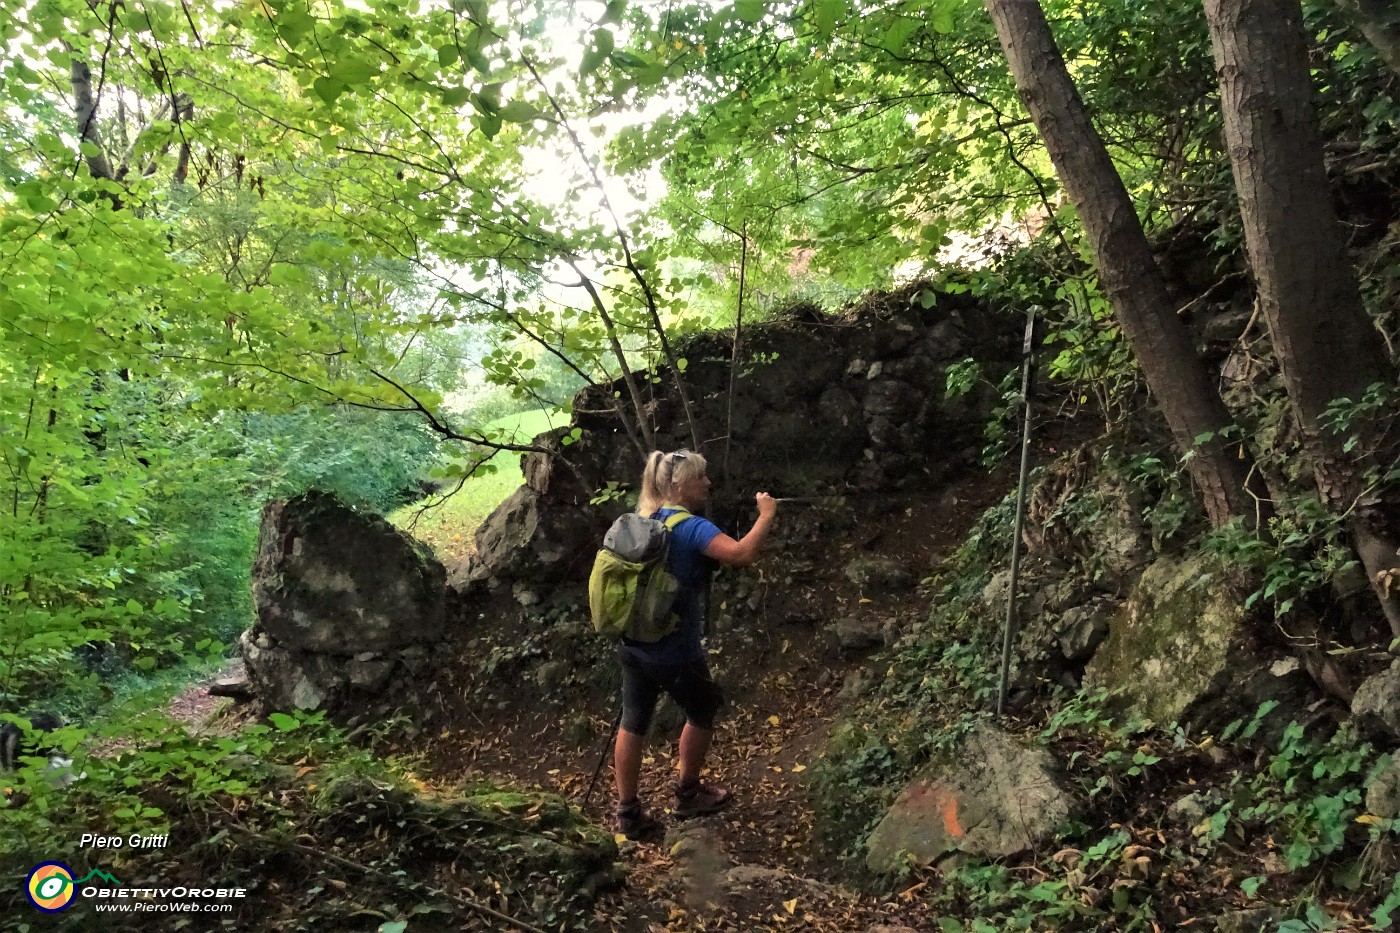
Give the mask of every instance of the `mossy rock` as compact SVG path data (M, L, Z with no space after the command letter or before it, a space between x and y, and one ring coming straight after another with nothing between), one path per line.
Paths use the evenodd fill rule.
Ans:
M1085 685L1123 691L1121 704L1127 712L1161 724L1179 720L1199 701L1209 695L1229 671L1232 645L1238 642L1246 623L1243 588L1211 566L1205 558L1198 556L1184 560L1160 559L1147 568L1131 595L1110 623L1110 633L1086 669Z

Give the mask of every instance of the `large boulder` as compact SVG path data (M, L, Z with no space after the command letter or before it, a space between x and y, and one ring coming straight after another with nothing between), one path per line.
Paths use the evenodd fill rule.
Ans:
M767 489L797 496L843 490L888 491L914 485L927 488L961 472L975 456L987 416L1002 401L992 384L955 399L946 399L946 360L972 355L993 371L1015 360L1018 345L1001 312L980 306L971 296L939 295L925 282L885 295L873 295L834 318L808 308L780 314L746 332L737 361L731 334L703 333L677 344L696 422L690 424L669 372L656 371L641 414L654 430L653 447L664 450L696 445L710 460L715 484L743 500L737 507L752 509L748 490ZM494 591L518 583L546 599L554 588L584 581L606 526L622 507L614 493L634 494L645 459L623 422L634 417L621 382L587 387L575 395L571 425L536 437L523 468L525 486L483 523L476 540L477 552L459 578ZM733 505L717 495L712 514L724 528ZM592 511L586 506L601 499L610 501Z
M314 492L266 506L252 581L258 620L239 640L250 683L266 709L328 710L345 719L407 693L428 671L432 648L443 639L447 592L444 569L422 545L376 516L355 512L330 495Z
M1085 670L1084 685L1117 691L1115 703L1127 713L1157 723L1179 722L1209 729L1221 728L1238 717L1254 715L1265 701L1276 705L1255 738L1266 747L1276 742L1289 720L1302 717L1308 704L1315 698L1311 680L1294 658L1258 639L1244 611L1245 586L1201 555L1185 560L1161 558L1146 570L1130 596L1110 618L1110 633Z
M1135 714L1163 724L1182 719L1187 711L1234 676L1232 648L1242 639L1245 629L1244 592L1200 557L1184 560L1160 559L1148 567L1126 601L1110 621L1109 634L1086 669L1085 685L1124 691L1123 704Z
M522 581L552 588L568 579L570 571L585 576L609 522L617 510L588 509L554 501L529 486L521 486L482 523L475 536L476 553L469 559L467 574L469 581L500 585L507 582Z
M953 856L992 859L1010 856L1039 846L1077 812L1078 804L1064 788L1053 757L1044 749L1026 746L994 727L984 726L966 738L952 761L931 765L905 789L869 838L867 864L872 871L883 873L897 872L910 859L925 866Z
M446 571L424 546L379 517L354 511L329 494L313 491L292 499L275 501L265 506L253 574L253 590L260 627L284 646L320 653L351 655L437 641L442 635L446 594Z

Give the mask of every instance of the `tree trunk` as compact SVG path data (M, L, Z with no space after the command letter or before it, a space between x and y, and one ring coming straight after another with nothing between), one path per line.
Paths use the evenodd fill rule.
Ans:
M575 261L570 260L569 265L580 278L580 285L586 290L602 322L615 358L619 365L623 381L633 406L636 431L623 416L619 405L619 415L643 460L656 448L655 433L649 416L643 403L635 377L627 362L625 352L621 345L612 319L595 285Z
M1400 6L1396 5L1395 0L1335 0L1336 5L1352 17L1365 37L1377 50L1392 71L1400 75Z
M721 475L726 482L729 478L730 455L732 446L733 418L737 387L738 366L741 350L743 304L746 283L746 273L748 250L747 223L740 232L741 250L736 308L736 317L732 339L731 362L728 381L724 455Z
M113 174L111 166L103 152L101 140L97 131L96 114L99 101L94 91L91 69L87 61L70 48L71 59L70 70L70 80L73 93L75 125L81 141L91 143L97 152L84 157L91 175L96 179L113 180Z
M1313 106L1307 46L1299 0L1205 0L1221 91L1226 141L1238 193L1250 265L1294 414L1313 465L1321 499L1336 512L1348 514L1370 580L1400 564L1386 510L1364 502L1365 453L1344 451L1343 440L1319 421L1331 402L1340 399L1359 400L1370 384L1389 380L1393 375L1376 332L1363 307L1325 175L1322 140ZM1400 635L1400 605L1376 587L1394 634Z
M1232 420L1178 318L1132 202L1101 139L1092 124L1037 0L985 0L1018 88L1090 240L1102 282L1117 317L1181 451L1188 454L1187 469L1198 488L1211 522L1218 526L1237 516L1258 528L1268 513L1267 495L1242 448L1218 435Z

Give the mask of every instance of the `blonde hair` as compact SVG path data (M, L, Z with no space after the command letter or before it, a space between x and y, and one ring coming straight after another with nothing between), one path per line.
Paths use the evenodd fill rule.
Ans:
M642 479L637 512L647 517L667 504L671 504L675 494L682 485L689 480L705 476L707 469L707 462L703 455L684 449L668 453L654 451L648 456Z

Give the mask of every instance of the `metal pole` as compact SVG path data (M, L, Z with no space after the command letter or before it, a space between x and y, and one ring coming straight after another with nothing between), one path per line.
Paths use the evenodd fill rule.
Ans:
M623 714L623 709L620 705L607 741L604 746L598 762L580 806L580 810L586 808L604 764L607 760L608 754L612 749L619 729Z
M1033 344L1038 307L1033 305L1028 310L1024 339L1021 394L1022 424L1022 443L1011 557L1009 592L1003 639L997 708L997 717L1003 717L1007 693L1012 644L1017 623L1017 593L1021 543L1029 459L1031 426L1029 393L1033 367Z

